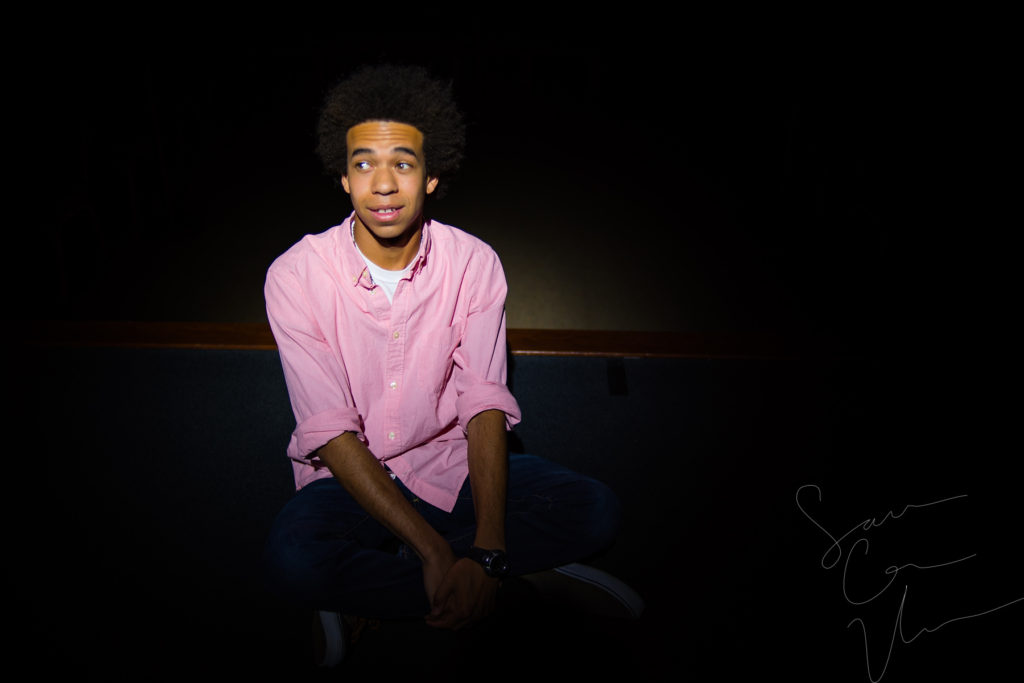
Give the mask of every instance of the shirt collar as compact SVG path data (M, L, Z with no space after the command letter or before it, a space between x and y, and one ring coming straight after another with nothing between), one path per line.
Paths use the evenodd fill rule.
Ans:
M354 211L340 226L342 249L342 259L349 278L354 286L359 285L369 289L375 286L362 256L355 243L353 235L355 216ZM430 227L431 220L427 219L423 224L419 249L407 276L410 280L426 266L432 243Z

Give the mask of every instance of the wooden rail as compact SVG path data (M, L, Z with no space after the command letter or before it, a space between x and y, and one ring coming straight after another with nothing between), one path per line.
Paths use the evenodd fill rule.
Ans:
M835 355L841 350L833 344L819 340L797 339L765 334L728 334L628 331L531 329L514 328L508 330L507 337L511 353L518 355L626 357L751 358L777 358L826 355ZM127 322L48 321L27 323L27 335L21 339L31 345L274 350L276 345L267 323Z

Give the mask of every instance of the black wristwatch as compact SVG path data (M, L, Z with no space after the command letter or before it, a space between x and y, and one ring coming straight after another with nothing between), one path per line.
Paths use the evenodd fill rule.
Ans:
M501 550L488 550L474 546L469 549L467 557L481 564L486 574L491 577L500 578L506 577L509 573L511 568L506 553Z

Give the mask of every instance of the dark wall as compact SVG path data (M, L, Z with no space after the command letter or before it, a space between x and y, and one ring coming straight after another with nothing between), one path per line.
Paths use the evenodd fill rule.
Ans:
M944 256L961 254L962 245L935 244L936 233L908 222L949 196L933 187L921 195L923 171L947 172L956 142L980 132L946 101L960 98L964 81L946 67L957 58L911 42L896 28L862 31L826 21L813 31L639 17L598 19L596 25L466 18L455 28L413 13L384 29L366 17L257 28L183 20L142 24L121 31L99 28L57 30L22 53L13 81L19 95L13 143L20 156L17 192L28 211L13 226L18 282L33 282L13 302L18 317L243 321L263 320L262 283L267 264L302 235L335 225L349 210L347 196L322 174L312 151L316 112L325 88L356 65L377 61L418 62L451 79L469 121L468 160L446 196L431 207L432 215L481 236L500 252L510 281L509 324L518 327L698 330L800 329L855 330L874 328L917 277L921 229Z

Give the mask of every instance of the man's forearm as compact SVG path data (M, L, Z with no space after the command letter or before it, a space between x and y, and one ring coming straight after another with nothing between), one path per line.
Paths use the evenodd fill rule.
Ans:
M505 528L505 516L508 478L508 463L505 413L498 410L489 410L476 415L467 425L469 473L477 522L475 545L488 549L506 549Z
M404 497L395 483L366 446L352 432L346 432L319 449L319 457L355 500L375 519L386 527L415 552L425 563L437 561L440 556L451 553L450 546L423 518Z

